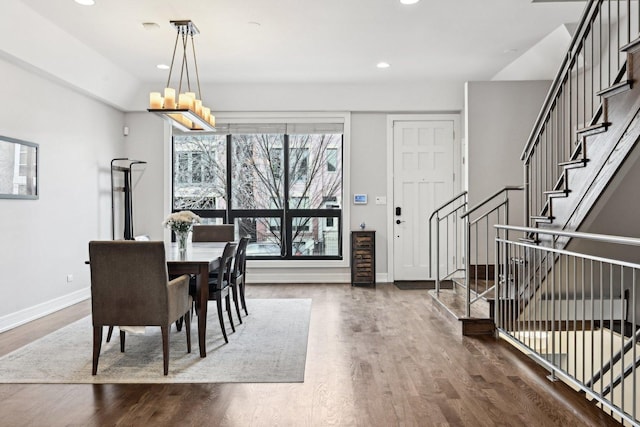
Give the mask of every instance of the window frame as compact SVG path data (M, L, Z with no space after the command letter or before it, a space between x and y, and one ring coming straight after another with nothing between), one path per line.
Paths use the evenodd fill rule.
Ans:
M223 125L230 124L236 125L247 124L272 124L293 123L308 124L339 123L343 126L342 137L342 204L341 209L323 209L318 212L311 210L303 210L299 212L292 210L288 218L298 215L305 217L327 217L338 218L338 224L342 231L337 239L342 254L340 258L332 257L308 256L289 259L277 258L279 259L252 260L251 265L259 268L278 267L349 267L349 258L344 251L348 247L351 228L350 213L351 205L349 196L350 192L350 128L351 114L346 112L296 113L227 113L221 112L216 115L218 123ZM221 210L193 211L203 217L220 218L226 223L233 223L243 212L235 210L229 208L231 198L227 197L227 211ZM173 155L173 141L169 138L168 152ZM167 183L170 188L173 184L173 176L172 171ZM173 162L170 157L168 163L169 169L173 169ZM172 196L167 202L172 206L173 198L173 191L169 191ZM283 164L281 171L287 171L288 165ZM227 174L231 174L231 168L227 166ZM167 128L171 132L175 130L171 128Z

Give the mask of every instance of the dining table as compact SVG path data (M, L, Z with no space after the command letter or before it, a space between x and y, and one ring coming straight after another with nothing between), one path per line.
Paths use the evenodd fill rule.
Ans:
M168 274L172 275L192 274L196 276L196 297L198 300L198 337L200 353L200 357L206 357L206 338L207 316L207 308L209 297L209 288L208 284L209 272L219 269L220 258L227 242L189 242L186 247L186 250L180 250L176 241L165 245L165 251Z

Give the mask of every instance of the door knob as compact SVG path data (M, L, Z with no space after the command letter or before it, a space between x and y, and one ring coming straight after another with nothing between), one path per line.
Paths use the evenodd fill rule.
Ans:
M396 220L396 224L400 224L406 222L398 219Z

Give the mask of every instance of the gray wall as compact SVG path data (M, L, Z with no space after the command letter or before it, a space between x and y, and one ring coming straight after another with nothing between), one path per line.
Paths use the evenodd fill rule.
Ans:
M351 158L350 171L351 193L365 193L369 195L369 203L365 205L351 205L352 194L345 194L345 203L350 203L350 217L346 219L352 229L357 229L362 220L367 223L367 229L376 229L376 268L379 278L384 279L387 273L387 230L386 205L375 205L375 196L387 196L387 113L377 113L360 112L351 114ZM168 238L168 234L160 225L170 208L170 152L168 146L169 136L164 122L157 117L146 113L128 113L125 120L130 133L125 139L125 152L129 157L147 161L148 165L134 190L135 234L147 234L154 239ZM275 266L267 268L255 268L250 261L248 266L255 282L308 281L347 282L351 271L347 268L325 268L299 267L295 270ZM349 249L345 247L344 254L348 257Z
M87 242L92 239L109 239L111 234L109 162L112 158L124 156L148 161L148 165L136 185L134 194L135 228L137 234L147 234L156 240L169 237L160 225L169 209L169 129L161 119L147 113L123 113L0 59L0 88L6 99L16 100L10 105L0 104L0 134L41 144L41 199L34 201L0 200L2 244L0 248L0 268L3 272L0 285L0 331L6 325L12 326L87 297L89 285L89 268L83 263L87 258ZM353 192L369 194L370 202L367 206L352 206L348 223L354 229L364 220L368 227L377 230L377 272L380 279L387 274L387 206L375 204L375 196L391 197L386 192L388 176L386 170L387 114L462 111L464 99L462 85L418 84L417 96L405 97L407 87L392 96L393 88L383 87L376 93L371 86L350 85L343 96L322 96L322 85L260 86L241 91L233 98L228 92L216 106L219 110L266 111L327 111L330 107L336 111L351 111L351 135L350 194L344 195L350 200ZM294 271L283 268L257 269L262 281L303 279L317 276L326 281L347 281L349 276L349 268L300 268ZM487 144L485 151L503 152L502 142L489 138L489 130L475 125L485 121L480 116L487 107L479 107L475 100L492 101L495 95L470 96L473 102L469 104L470 130L481 134L468 143ZM472 84L471 94L485 93L476 90L490 90L482 84ZM510 88L504 87L502 96L507 103ZM123 137L122 128L128 125L129 135ZM481 154L471 149L470 160ZM305 98L304 106L292 101ZM530 128L528 124L520 131L526 134ZM68 273L73 275L73 282L66 281ZM339 87L333 87L332 94L340 93ZM273 95L283 91L288 95L281 97ZM520 145L514 152L519 155ZM470 174L479 173L472 168Z
M386 120L386 114L378 113L353 113L352 118L351 177L351 193L363 193L368 195L368 205L352 205L350 223L352 230L357 230L361 223L365 222L366 228L376 230L376 270L380 273L388 273L387 257L387 205L375 205L375 196L386 196L390 201L391 195L387 195ZM352 197L347 197L350 202Z
M40 143L39 200L20 200L0 199L0 329L23 322L88 297L89 269L83 262L88 259L87 242L92 239L110 238L110 190L109 167L110 159L122 154L122 127L124 114L102 104L0 59L0 91L3 101L0 105L0 135ZM73 275L73 281L67 282L67 274Z
M142 113L127 113L125 121L130 133L125 139L124 145L126 156L132 159L147 161L142 173L138 176L133 190L134 230L135 235L147 235L154 240L163 240L164 234L162 223L165 218L165 202L170 201L170 195L165 195L165 179L171 179L165 175L165 167L169 161L165 148L165 132L168 127L158 116L146 112Z
M520 157L537 116L541 108L551 82L547 81L493 81L489 82L467 82L465 94L466 117L465 124L467 139L468 155L467 160L469 201L472 206L506 185L523 185L523 168ZM512 224L523 224L523 199L520 195L510 207Z
M637 190L640 179L640 145L636 145L617 173L610 184L595 204L578 231L590 233L640 238L640 221L638 221L638 213L640 209L640 201ZM640 247L581 240L572 240L569 244L567 250L618 260L634 263L640 263ZM623 289L631 290L633 286L633 277L629 269L625 273L624 279L620 277L619 269L614 269L613 281L614 295L618 294L621 284ZM636 322L640 321L640 297L635 303ZM630 305L629 319L633 310ZM630 293L631 299L634 295ZM608 275L605 275L605 282Z

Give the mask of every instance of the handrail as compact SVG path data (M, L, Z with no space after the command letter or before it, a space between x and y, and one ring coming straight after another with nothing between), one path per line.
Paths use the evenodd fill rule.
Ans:
M460 198L465 197L463 204L455 209L451 212L446 215L448 215L460 209L461 207L465 207L467 203L466 197L469 192L465 190L455 196L435 209L430 216L428 221L429 223L429 262L429 274L431 277L433 272L432 249L432 242L433 238L431 234L433 230L432 221L435 215L442 210L455 202Z
M476 224L485 218L498 210L502 207L509 203L505 200L499 203L499 204L485 212L477 218L472 221L468 221L470 225L474 225Z
M500 195L504 192L519 190L524 190L524 186L505 186L490 196L486 198L480 202L463 214L462 213L461 218L465 218L492 200Z
M438 207L433 211L429 218L429 222L437 212L443 209L456 201L460 198L467 195L469 191L463 191Z
M578 238L602 242L636 246L640 246L640 238L635 238L620 236L600 234L577 232L570 232L555 230L550 230L538 228L505 225L497 224L495 228L509 231L518 231L528 233L533 233L549 235L555 235L573 238Z
M590 0L584 10L568 49L568 53L564 58L562 63L554 79L551 87L548 92L536 121L521 155L521 160L527 161L538 134L556 98L561 87L561 83L568 74L568 70L578 53L574 52L574 48L584 37L590 26L584 26L587 22L591 23L592 19L595 15L598 8L593 8L593 4L602 0Z
M495 279L496 297L494 312L497 334L513 344L526 347L531 358L551 372L550 378L556 378L556 373L561 373L562 380L598 402L598 406L625 425L640 426L638 411L637 378L640 359L634 350L639 343L640 330L636 308L638 301L635 290L639 286L640 263L628 262L619 258L614 251L604 251L609 258L578 251L570 251L553 246L545 247L499 236L508 232L536 233L630 247L640 247L640 238L602 234L554 230L498 224L493 226L496 231L496 252L500 254L496 259L495 270L503 272L502 276ZM611 338L597 343L584 334L602 337L604 332L610 334ZM513 255L529 260L517 266L512 265ZM521 303L529 301L527 310L523 311ZM574 363L562 363L559 355ZM539 275L534 264L545 271ZM578 335L584 336L581 341L575 340Z

